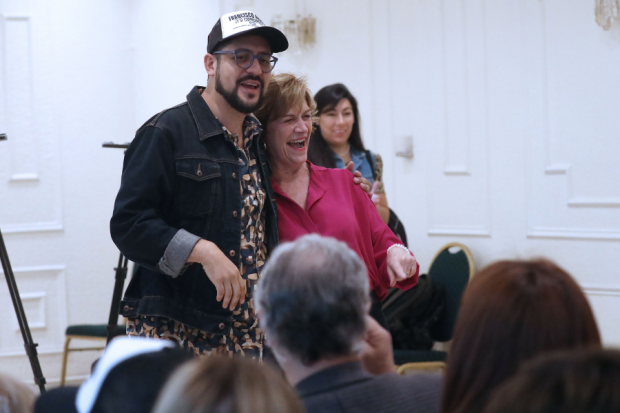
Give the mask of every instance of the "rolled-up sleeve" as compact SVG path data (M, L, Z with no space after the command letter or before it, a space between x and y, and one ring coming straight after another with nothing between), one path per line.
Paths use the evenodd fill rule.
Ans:
M171 240L158 264L158 268L164 273L173 277L180 275L186 267L186 263L195 245L201 238L183 229L180 229Z
M183 270L186 261L199 237L185 230L171 226L163 218L171 207L174 198L175 184L174 150L172 140L162 128L147 126L140 130L126 152L120 188L115 202L113 215L110 222L110 228L112 239L122 253L131 260L152 270L161 272L174 277L178 276Z

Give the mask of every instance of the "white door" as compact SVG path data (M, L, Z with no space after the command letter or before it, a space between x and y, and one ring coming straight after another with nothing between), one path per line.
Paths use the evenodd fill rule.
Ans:
M384 45L388 55L381 81L389 92L376 93L390 103L375 120L379 126L387 117L393 146L386 165L387 196L405 224L411 245L426 269L434 253L446 242L458 240L471 248L479 268L496 259L546 256L556 261L578 279L592 302L605 342L620 345L620 161L620 35L602 30L595 21L593 0L525 0L502 2L475 0L390 0L382 13L375 17L376 31L390 33ZM397 151L405 152L412 141L414 159L395 156Z
M0 4L0 133L7 133L8 140L0 143L0 225L9 254L34 341L38 343L44 374L49 372L49 357L60 357L66 321L65 296L65 265L50 253L50 248L62 235L61 183L57 126L54 122L50 94L47 65L52 57L48 11L45 2L2 0ZM3 316L4 333L0 337L0 362L2 369L23 379L30 379L32 375L24 351L22 338L3 275L0 285L0 312Z

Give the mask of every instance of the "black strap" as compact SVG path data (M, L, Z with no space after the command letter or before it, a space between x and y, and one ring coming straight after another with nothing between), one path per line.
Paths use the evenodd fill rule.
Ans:
M373 177L374 177L375 182L377 179L377 177L375 165L372 161L372 158L370 150L364 150L367 161L369 164L371 168Z

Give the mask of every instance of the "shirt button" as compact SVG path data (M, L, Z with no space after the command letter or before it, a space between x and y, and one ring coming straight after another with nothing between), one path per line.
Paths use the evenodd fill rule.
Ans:
M233 250L232 249L229 253L230 256L233 257L235 256L235 251Z
M219 327L220 330L223 330L225 328L225 324L224 323L220 323L218 327Z
M237 179L237 175L234 171L232 174L232 178L235 179Z
M237 217L238 214L237 211L233 211L232 215L234 216L232 217Z
M123 309L125 310L123 311L129 311L129 309L130 309L128 305L125 305Z

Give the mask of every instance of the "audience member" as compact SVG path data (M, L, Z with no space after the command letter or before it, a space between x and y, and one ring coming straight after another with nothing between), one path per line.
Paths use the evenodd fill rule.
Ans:
M0 373L0 413L28 413L32 412L36 396L34 392L26 385L17 379L4 373Z
M152 413L304 413L303 406L295 392L281 375L281 374L268 365L261 366L257 362L246 359L215 356L208 358L192 361L175 373L163 390Z
M361 352L365 350L371 361L373 352L379 355L381 361L367 363L374 372L394 371L393 361L386 362L380 350L386 342L392 344L385 334L376 334L377 325L373 323L366 332L369 306L368 281L365 266L355 252L339 241L311 234L277 248L267 264L262 280L257 289L256 296L259 318L274 354L290 383L296 386L308 413L321 412L439 412L441 378L434 375L399 376L394 373L373 376L363 369Z
M591 350L563 353L538 359L523 366L515 376L505 382L490 398L484 413L601 413L620 412L620 350Z
M545 260L529 261L499 261L485 268L473 278L463 297L448 358L442 405L442 413L478 413L482 411L493 389L515 373L520 362L554 350L600 347L600 336L592 311L584 294L571 276L552 262Z
M349 162L353 162L355 171L359 171L373 186L373 200L384 223L389 225L390 213L382 179L383 164L380 156L365 148L361 135L360 118L357 100L344 84L336 83L322 88L314 96L319 117L317 127L313 132L308 146L308 158L313 164L329 168L344 168Z
M81 387L68 387L53 389L40 397L36 404L35 413L51 413L68 412L91 413L150 413L159 392L177 367L192 358L191 352L179 349L172 341L149 339L138 337L121 337L112 341L97 364L91 376Z
M351 174L344 170L329 169L312 165L307 159L307 150L313 125L315 103L304 78L284 73L273 77L267 88L263 106L255 113L263 128L262 141L265 145L271 164L271 177L277 208L279 242L288 242L310 233L316 233L346 242L365 262L371 284L370 290L373 297L372 316L387 328L387 323L383 314L381 301L385 299L389 287L396 287L402 290L410 289L418 282L419 266L415 258L381 219L366 193L351 182Z

